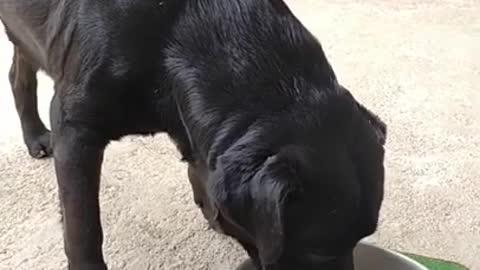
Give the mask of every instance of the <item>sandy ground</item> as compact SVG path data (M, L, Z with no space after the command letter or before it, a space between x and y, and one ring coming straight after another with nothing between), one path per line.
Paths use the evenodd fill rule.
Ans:
M389 125L386 166L387 170L386 196L379 231L370 240L386 247L459 261L475 269L480 269L480 88L480 2L476 0L438 0L434 1L404 0L391 1L385 0L290 0L289 4L300 18L320 39L341 81L364 103L382 116ZM101 199L105 232L105 254L111 269L204 269L221 270L230 269L246 256L234 242L205 229L206 225L192 201L184 165L178 162L178 157L171 143L163 135L152 138L129 137L108 147L104 166ZM0 119L0 269L30 269L52 270L64 269L66 263L62 247L62 236L57 205L56 188L51 160L36 161L29 158L21 140L19 126L7 80L7 73L11 56L11 47L3 34L0 38ZM52 82L42 75L40 87L40 107L43 118L47 120L48 103L52 93Z

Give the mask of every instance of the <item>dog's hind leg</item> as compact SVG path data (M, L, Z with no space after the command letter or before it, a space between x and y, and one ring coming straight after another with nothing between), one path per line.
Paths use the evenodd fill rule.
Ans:
M52 152L50 142L50 133L45 126L39 116L37 105L37 80L36 75L38 68L34 66L22 52L18 46L14 46L14 51L13 62L10 69L9 78L17 112L20 118L24 141L28 149L29 154L35 158L41 158L50 156Z

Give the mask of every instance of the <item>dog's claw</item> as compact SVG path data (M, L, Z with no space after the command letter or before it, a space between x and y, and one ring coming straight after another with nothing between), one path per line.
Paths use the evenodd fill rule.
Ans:
M53 152L50 143L50 132L47 132L39 136L26 141L27 146L29 154L34 158L36 159L40 159L45 158L51 156Z

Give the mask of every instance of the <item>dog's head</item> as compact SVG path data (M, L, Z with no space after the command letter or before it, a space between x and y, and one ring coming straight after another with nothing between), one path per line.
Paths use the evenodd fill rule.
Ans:
M324 116L321 124L309 126L307 119L300 127L289 126L288 121L283 122L283 128L289 130L287 138L298 138L290 144L275 143L280 130L269 132L250 131L217 160L216 168L208 177L206 195L217 213L214 218L223 232L237 239L244 247L259 269L298 270L320 269L337 270L353 269L353 250L358 241L376 230L379 212L383 196L383 185L384 175L383 160L386 129L383 122L353 99L345 90L338 101L330 101L332 110Z

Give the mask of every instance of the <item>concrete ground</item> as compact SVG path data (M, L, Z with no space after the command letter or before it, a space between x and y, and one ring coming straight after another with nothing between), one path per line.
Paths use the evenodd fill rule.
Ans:
M480 2L476 0L290 0L289 4L304 23L319 37L341 81L363 102L374 111L379 113L389 125L386 165L387 171L386 195L379 231L370 239L381 246L459 261L475 269L480 269L480 78ZM193 203L184 165L178 162L178 155L163 135L152 138L127 138L108 147L104 166L101 198L105 236L105 254L111 269L205 269L220 270L231 269L245 256L235 243L206 229L206 224ZM7 80L7 73L11 56L11 47L3 35L0 39L0 86L0 182L0 269L26 269L57 270L65 267L54 174L51 160L35 161L28 157L20 135L20 130ZM46 120L52 85L42 74L40 88L40 107L42 116Z

